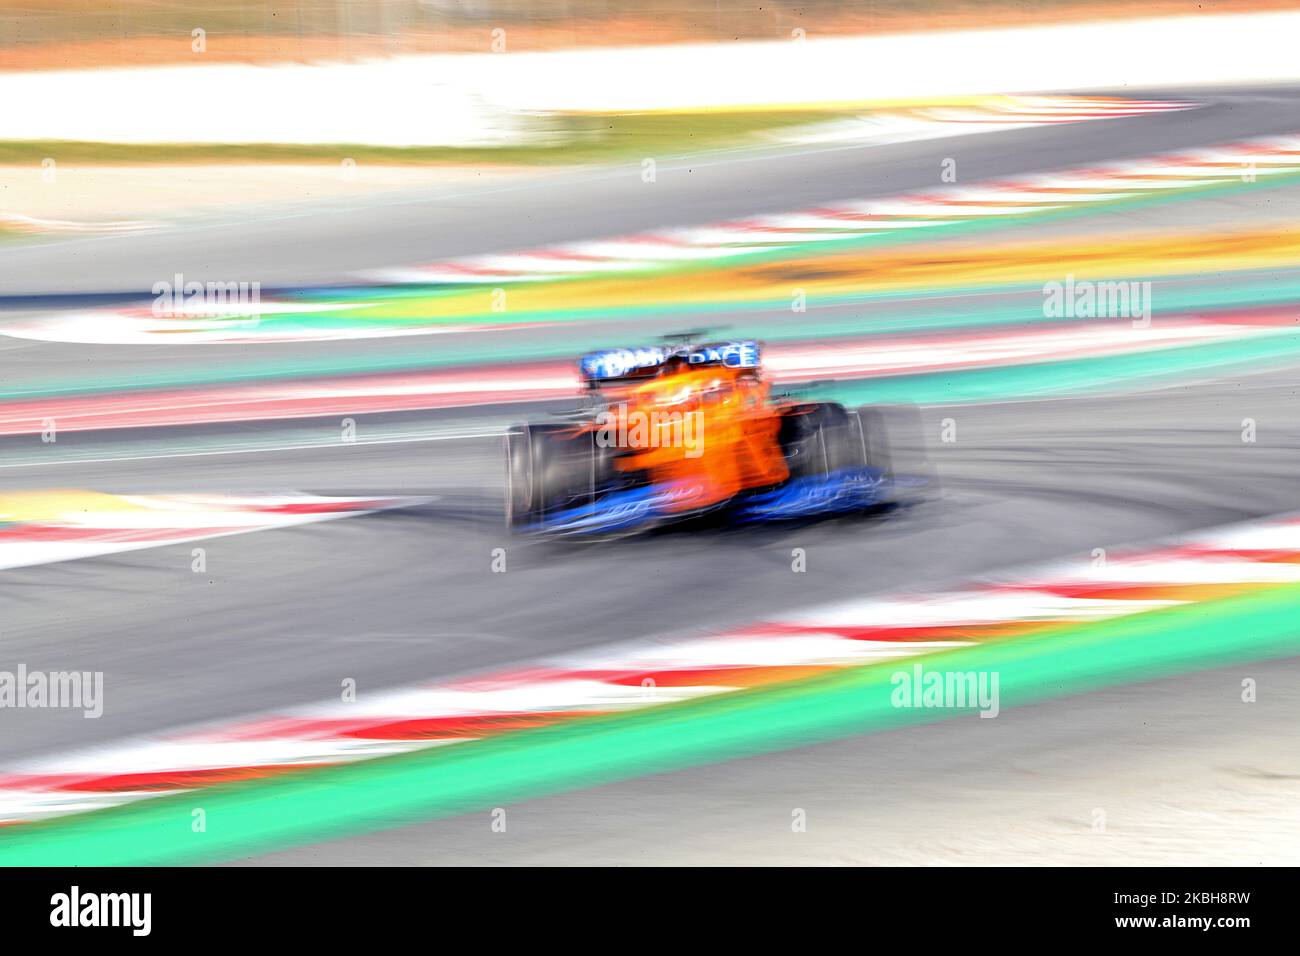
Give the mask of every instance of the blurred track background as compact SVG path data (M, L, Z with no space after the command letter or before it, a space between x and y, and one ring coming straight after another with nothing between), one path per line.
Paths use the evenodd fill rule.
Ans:
M338 699L341 681L355 680L360 700L388 688L518 670L559 654L595 657L630 640L663 644L860 599L909 594L915 602L1017 568L1096 565L1096 553L1300 510L1298 210L1300 203L1300 82L1284 73L1222 83L1207 64L1203 83L964 91L921 99L607 116L545 115L546 144L363 153L351 145L101 143L66 137L0 142L8 193L0 269L0 668L104 671L105 713L3 710L0 862L93 836L83 861L169 860L319 863L1295 863L1299 633L1241 640L1221 656L1139 662L1088 688L1042 678L1033 698L992 720L956 719L854 735L852 726L684 757L571 777L563 788L483 777L461 802L383 808L383 770L343 780L295 768L292 779L358 806L356 815L300 832L268 810L265 827L218 846L163 835L224 791L233 808L273 799L254 760L151 766L140 790L176 795L87 816L31 797L37 779L102 748L117 761L190 725L215 725ZM880 516L758 531L682 532L585 547L508 539L503 526L501 432L511 423L568 407L577 354L701 326L765 340L779 381L831 399L918 402L943 494ZM598 44L721 43L816 33L889 35L977 27L973 8L823 4L759 16L739 5L638 5L636 17L609 19L602 4L300 4L296 32L253 3L224 8L205 30L220 58L246 65L480 51L499 22L530 51ZM49 3L0 22L0 66L22 78L65 67L169 67L190 44L191 17L125 3L110 25L78 5ZM1147 315L1052 316L1043 309L1048 283L1148 282ZM263 310L155 314L155 284L184 280L260 283ZM228 499L291 495L350 500L357 517L318 523L265 520L243 535ZM1115 15L1110 8L1043 4L1040 24L1065 29ZM176 508L177 495L201 518L115 522L114 516ZM509 710L486 713L527 742L534 729ZM104 835L117 828L146 843L129 853ZM1259 684L1258 704L1241 702L1245 678ZM807 833L790 832L795 809L807 813ZM792 550L807 554L807 572L792 573Z

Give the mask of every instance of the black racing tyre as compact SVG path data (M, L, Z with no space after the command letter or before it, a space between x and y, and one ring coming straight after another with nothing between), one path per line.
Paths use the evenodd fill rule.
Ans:
M515 426L506 434L505 449L507 476L506 503L506 523L509 528L517 530L535 525L549 514L590 501L608 484L613 472L613 449L599 447L594 431L569 424L546 423Z
M782 425L781 440L791 479L830 474L845 468L868 468L878 471L886 482L891 498L908 499L937 494L939 490L938 476L929 459L920 410L915 405L905 404L874 406L847 409L836 403L808 403L796 406L787 413Z
M863 431L857 411L850 412L837 402L799 404L783 417L780 439L791 479L822 476L850 467L862 467L867 461Z
M879 471L887 482L893 478L893 467L889 433L885 413L879 408L865 406L847 412L851 423L853 435L861 451L860 464Z

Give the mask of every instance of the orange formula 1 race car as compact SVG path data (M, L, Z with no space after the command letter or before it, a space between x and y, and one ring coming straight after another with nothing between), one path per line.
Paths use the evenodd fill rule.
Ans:
M891 501L901 486L915 487L932 481L926 465L907 475L897 475L891 462L890 435L900 421L897 409L847 409L840 404L773 397L761 373L761 346L751 340L712 344L608 350L581 357L580 372L590 402L575 421L519 425L507 433L507 524L522 533L585 535L635 531L673 520L713 513L734 524L775 521L863 511Z

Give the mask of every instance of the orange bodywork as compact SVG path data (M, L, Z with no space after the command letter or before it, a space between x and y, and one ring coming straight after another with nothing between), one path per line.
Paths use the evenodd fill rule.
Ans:
M654 483L672 487L675 492L669 510L685 511L721 503L742 491L781 483L789 474L778 439L781 411L770 402L768 385L748 371L712 366L683 370L604 392L610 406L597 427L610 428L618 446L631 452L617 461L621 471L647 471Z

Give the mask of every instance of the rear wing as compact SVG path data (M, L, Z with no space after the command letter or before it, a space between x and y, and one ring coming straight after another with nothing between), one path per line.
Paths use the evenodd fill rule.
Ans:
M758 369L761 364L761 348L757 341L743 340L694 346L625 348L599 351L582 356L579 361L579 370L583 382L593 385L654 376L671 358L680 358L691 367L720 366L737 369Z
M590 383L607 382L653 374L668 360L673 351L661 348L644 348L607 350L583 355L579 361L579 368L583 381Z

